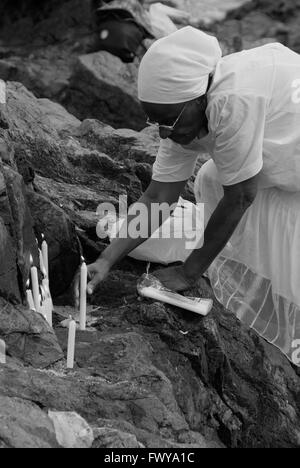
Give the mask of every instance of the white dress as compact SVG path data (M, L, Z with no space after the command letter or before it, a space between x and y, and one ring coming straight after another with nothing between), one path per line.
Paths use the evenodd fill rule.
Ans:
M223 195L223 186L233 185L258 175L259 179L259 191L253 205L248 209L226 247L213 263L208 272L216 298L246 324L254 329L264 338L282 350L293 363L300 366L300 56L280 44L276 43L225 57L219 62L208 97L209 135L204 139L195 141L184 148L169 140L162 141L153 170L153 179L163 182L186 180L193 172L198 153L206 149L212 157L200 170L195 181L196 201L204 203L206 224Z

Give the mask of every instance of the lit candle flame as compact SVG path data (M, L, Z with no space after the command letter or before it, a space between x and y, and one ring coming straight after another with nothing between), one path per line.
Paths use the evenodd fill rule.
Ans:
M30 255L30 264L33 265L33 258L31 254Z
M41 236L44 241L45 237L43 233L42 232Z
M81 258L82 263L86 262L85 261L85 259L82 255Z
M30 280L28 279L26 283L26 288L28 289L30 285Z
M147 277L149 276L149 272L151 263L149 262L147 265L146 269L146 273Z

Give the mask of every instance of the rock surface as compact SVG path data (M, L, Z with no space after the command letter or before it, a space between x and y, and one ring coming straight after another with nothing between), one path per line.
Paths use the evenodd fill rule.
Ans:
M95 296L94 325L85 332L77 332L76 365L74 371L66 372L64 361L46 372L9 364L0 368L0 392L3 396L33 402L45 410L75 412L86 420L94 432L94 447L135 447L139 446L164 448L197 447L300 447L299 378L283 355L241 325L238 320L215 303L212 315L204 318L151 301L139 301L135 290L139 264L126 260L120 270L115 270ZM66 353L67 329L57 328L56 332L62 347ZM211 293L204 282L200 292L205 298Z
M70 79L70 85L62 102L69 111L81 119L88 118L96 118L115 127L122 127L126 118L127 126L137 130L142 129L145 125L145 115L140 107L137 97L137 83L138 63L129 64L125 64L118 58L105 51L101 51L96 53L80 56L77 61Z
M63 104L72 113L81 119L96 118L116 127L127 127L138 130L144 127L145 117L138 104L136 86L137 69L138 63L124 64L117 58L105 52L87 53L92 50L96 32L95 19L92 0L65 0L61 2L51 0L37 8L33 0L13 0L0 6L1 29L0 34L0 77L6 80L21 82L38 96L53 99ZM242 0L225 1L187 0L184 5L191 13L192 24L216 35L220 41L225 54L261 45L266 42L279 41L298 51L300 50L300 35L298 26L300 14L299 0L292 2L288 0L271 2L267 0L246 2ZM222 21L225 11L229 12L226 19ZM13 26L15 34L8 33ZM211 23L211 18L218 22ZM236 8L243 3L247 4Z
M1 279L0 286L1 295L12 302L20 302L24 296L26 283L29 276L30 255L37 260L37 249L33 227L33 221L26 201L25 186L22 176L10 167L2 163L0 166L0 180L1 188L0 211L0 228L1 236L0 259L0 275Z
M46 414L35 404L24 399L7 397L0 395L0 446L3 448L59 448L56 438L53 424Z
M0 296L0 338L6 342L6 352L8 356L15 358L21 361L26 365L30 365L34 367L45 368L58 361L63 357L61 349L57 341L56 336L43 317L38 313L29 310L21 306L13 306Z

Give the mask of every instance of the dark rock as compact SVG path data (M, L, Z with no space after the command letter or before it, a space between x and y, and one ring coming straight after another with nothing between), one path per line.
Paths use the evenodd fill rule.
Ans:
M20 57L14 54L10 56L0 60L0 76L3 80L20 82L38 97L46 97L58 100L63 96L65 90L69 85L69 80L72 68L75 61L72 51L68 47L66 50L54 45L55 46L49 46L42 50L38 49L29 55Z
M7 82L7 104L4 112L9 125L9 132L0 131L1 140L12 147L5 150L12 152L14 147L18 151L23 151L25 159L29 159L35 169L44 170L46 161L45 157L55 157L52 153L58 151L59 147L59 143L63 137L80 125L80 121L70 114L61 106L46 99L36 99L35 96L19 83ZM63 165L67 166L67 158L61 155L56 156L55 165L61 170ZM44 156L43 165L40 159ZM51 169L51 163L48 169Z
M104 51L79 57L70 80L70 86L62 102L65 107L73 114L80 119L95 118L115 127L129 127L138 130L142 129L145 125L145 116L140 106L137 96L137 64L125 64L118 58Z
M91 120L87 119L76 129L74 136L78 138L83 145L88 145L89 148L94 148L111 156L113 159L122 161L129 159L139 163L154 163L159 145L159 137L156 132L146 129L140 132L129 129L115 129L96 120Z
M215 303L213 313L205 318L174 308L148 301L139 302L133 293L136 279L134 274L123 273L119 270L112 273L104 286L98 290L95 300L98 306L94 314L98 331L92 329L77 334L76 361L76 370L67 376L59 373L42 373L28 369L0 368L0 383L2 394L37 402L44 407L59 411L76 411L94 427L95 447L109 447L115 445L121 447L143 445L147 447L171 448L176 447L246 447L299 447L299 379L289 363L279 350L267 344L253 332L249 332L233 315L225 311ZM67 329L57 329L59 340L66 353ZM211 293L204 283L198 294L206 298ZM123 294L123 306L120 302Z
M227 42L231 40L233 33L232 25L235 23L239 31L238 33L245 43L247 48L258 46L261 39L270 38L280 42L298 52L300 51L300 34L299 30L300 6L299 1L287 0L278 0L274 1L266 0L254 0L229 13L224 21L211 29L223 40Z
M132 434L131 441L136 437L138 442L149 447L180 447L186 443L189 447L198 446L201 440L202 446L210 446L211 442L206 442L204 437L199 433L190 430L180 409L176 403L171 384L166 377L151 364L151 357L153 353L146 342L139 354L145 365L145 373L141 373L143 368L139 366L134 370L138 360L131 363L130 373L134 372L136 376L131 382L118 379L115 373L114 383L94 375L87 377L85 370L72 372L69 376L59 372L44 372L21 368L15 369L8 365L0 368L1 395L33 401L43 408L58 411L75 411L89 422L95 429L103 427L99 420L103 419L120 422L127 425L127 430L121 431ZM127 353L131 353L129 347L119 351L125 360ZM90 342L89 346L93 347L95 342L82 334L84 340ZM109 437L101 441L97 441L101 444L109 444ZM144 341L142 337L137 336L135 342ZM135 431L128 430L128 426L134 427ZM164 390L163 394L159 395L159 388ZM78 334L80 343L82 335ZM109 426L108 421L104 426ZM107 344L112 348L108 340Z
M51 291L54 297L63 293L71 284L80 261L81 252L77 236L75 231L75 227L63 210L58 207L47 198L30 190L27 192L28 202L34 221L35 229L40 235L43 234L48 243L49 261L49 275Z
M7 229L2 219L0 217L0 236L1 240L0 245L0 295L14 302L20 302L21 299L18 281L18 277L16 259L16 248L14 244L13 239ZM1 197L0 200L1 204L0 213L3 208Z
M19 173L23 178L25 184L27 185L31 185L34 181L35 173L33 168L30 162L30 154L28 150L24 149L22 145L20 145L15 148L14 160L17 166L17 169Z
M36 104L37 104L40 110L50 121L53 128L61 135L72 132L79 126L81 122L76 117L69 113L67 111L63 106L48 99L39 99Z
M137 200L142 194L141 180L136 176L134 164L131 168L128 162L130 145L126 138L121 139L126 143L127 157L125 161L121 160L121 148L119 160L101 152L83 136L76 137L80 122L64 110L61 106L44 99L37 99L23 87L17 84L8 83L8 102L6 112L10 126L9 141L15 148L14 155L11 159L11 164L15 164L28 186L28 195L31 201L34 191L39 193L47 206L43 208L37 204L30 204L38 237L43 232L47 237L50 247L50 269L53 280L53 295L62 294L71 281L79 261L77 236L67 236L63 228L61 235L57 234L60 229L56 221L61 220L63 227L67 225L75 234L75 224L87 232L96 240L96 227L100 217L96 213L100 203L112 203L119 210L119 195L128 195L128 205ZM52 213L50 218L55 219L55 223L43 220L45 211ZM114 131L111 127L103 127L107 137ZM132 131L136 137L138 141L139 134ZM52 217L54 211L60 215ZM60 248L56 248L58 242L60 238ZM47 233L46 224L51 226ZM104 136L97 135L104 142ZM61 273L56 272L63 266ZM67 247L70 240L71 246Z
M21 176L7 165L0 164L0 183L1 187L0 208L0 215L1 235L2 239L1 246L1 261L0 265L1 277L0 289L3 296L13 302L20 302L25 295L26 283L29 277L30 263L30 255L32 255L36 265L38 257L35 235L33 229L33 221L27 205L24 182Z
M0 441L4 442L7 448L59 448L56 438L54 428L52 422L49 418L36 404L17 398L12 398L0 395Z
M70 42L77 40L78 36L90 35L90 30L94 22L94 18L93 11L91 7L91 0L51 0L45 3L34 0L5 0L1 3L0 12L1 38L5 39L6 44L17 47L23 46L28 51L40 46L63 41ZM12 35L12 27L14 31Z
M0 338L5 341L7 354L12 357L20 360L26 364L34 367L45 368L61 359L63 355L60 347L58 344L55 334L41 314L28 310L21 306L12 306L0 296Z
M98 428L94 430L95 440L92 448L115 448L113 449L120 448L118 449L127 448L145 448L141 443L139 443L135 435L118 430L108 427L104 427Z
M10 206L11 220L11 230L13 233L15 243L17 247L17 264L20 275L20 283L22 296L24 293L27 280L29 275L30 261L30 254L34 257L37 255L36 250L36 237L33 230L33 220L27 205L27 200L25 190L25 185L22 176L17 173L6 166L2 165L2 169L6 184L6 190Z

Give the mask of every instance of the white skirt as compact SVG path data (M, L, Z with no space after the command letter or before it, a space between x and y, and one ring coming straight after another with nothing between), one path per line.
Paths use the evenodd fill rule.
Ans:
M277 347L296 365L300 366L300 206L300 192L288 192L275 188L270 188L259 191L253 204L246 212L226 247L212 264L208 271L208 275L217 300L225 307L234 313L246 325L254 329L258 334ZM223 190L218 178L217 169L211 159L200 168L195 184L196 202L204 203L206 224L223 195Z

